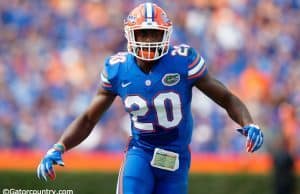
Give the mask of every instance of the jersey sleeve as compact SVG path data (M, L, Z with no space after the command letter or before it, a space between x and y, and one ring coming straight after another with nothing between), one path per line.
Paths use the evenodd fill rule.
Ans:
M190 47L188 53L188 58L187 77L189 84L193 85L195 82L203 76L207 74L208 72L207 66L204 59L195 49Z
M109 57L105 60L105 64L102 71L100 75L101 79L100 85L104 90L108 91L117 95L118 93L118 76L119 64L111 64L110 61L110 57Z

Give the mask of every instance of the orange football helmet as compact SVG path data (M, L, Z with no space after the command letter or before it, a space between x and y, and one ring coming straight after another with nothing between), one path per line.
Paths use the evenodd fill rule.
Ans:
M150 61L156 60L167 54L169 48L170 36L172 32L172 24L164 10L155 4L151 3L144 3L139 5L130 12L129 16L125 19L124 24L125 36L128 42L128 52L132 54L136 57L143 60ZM135 30L144 30L142 29L157 30L161 30L164 32L161 42L139 42L135 40Z

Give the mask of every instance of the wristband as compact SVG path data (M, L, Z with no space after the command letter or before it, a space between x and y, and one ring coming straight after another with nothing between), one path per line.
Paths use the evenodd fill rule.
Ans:
M53 145L53 149L54 149L63 153L64 153L66 149L64 145L61 143L57 143Z
M245 127L252 127L260 129L260 127L256 124L252 123L244 126Z

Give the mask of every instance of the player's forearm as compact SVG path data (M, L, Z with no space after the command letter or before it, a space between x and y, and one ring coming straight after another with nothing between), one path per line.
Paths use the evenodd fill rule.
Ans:
M87 138L90 133L96 124L98 122L90 120L86 114L83 114L78 117L70 124L61 137L58 142L63 144L65 146L66 150L68 150L74 147L79 144L86 138Z
M58 143L62 143L65 147L67 151L80 143L88 136L99 120L104 112L107 110L114 100L116 96L112 94L100 89L97 94L95 98L92 101L90 105L85 112L74 120L68 127L61 137Z
M240 125L243 126L253 123L253 120L247 108L243 102L237 97L233 95L229 95L227 98L226 102L227 102L225 106L224 107L231 118L233 120Z

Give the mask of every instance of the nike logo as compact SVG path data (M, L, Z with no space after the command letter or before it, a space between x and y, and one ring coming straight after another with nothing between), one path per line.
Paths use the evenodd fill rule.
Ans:
M130 85L131 83L132 82L128 82L126 83L122 82L121 85L123 88L124 88Z

